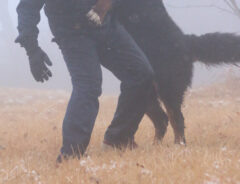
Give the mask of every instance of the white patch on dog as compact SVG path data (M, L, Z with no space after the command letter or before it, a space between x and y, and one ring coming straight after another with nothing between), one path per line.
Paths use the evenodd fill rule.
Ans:
M87 14L88 19L93 22L97 25L100 26L102 23L100 18L98 14L92 9L93 10L90 10Z

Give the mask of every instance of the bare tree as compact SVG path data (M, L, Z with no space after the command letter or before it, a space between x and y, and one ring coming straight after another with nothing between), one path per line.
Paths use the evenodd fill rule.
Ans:
M234 14L240 18L240 6L237 2L237 0L224 0L225 4L227 4L227 5Z

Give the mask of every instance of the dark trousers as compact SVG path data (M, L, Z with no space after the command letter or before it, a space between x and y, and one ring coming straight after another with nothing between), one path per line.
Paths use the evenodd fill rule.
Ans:
M118 103L116 112L112 121L105 134L104 140L116 146L124 144L133 139L139 124L146 110L146 105L153 79L153 71L146 57L131 37L119 23L115 22L101 28L90 30L86 33L76 37L61 39L59 45L71 77L73 88L72 94L69 102L63 124L63 145L61 151L62 154L71 155L74 153L79 155L84 153L89 143L91 135L93 129L99 106L98 98L101 94L102 75L101 66L102 65L111 71L121 82L121 92Z

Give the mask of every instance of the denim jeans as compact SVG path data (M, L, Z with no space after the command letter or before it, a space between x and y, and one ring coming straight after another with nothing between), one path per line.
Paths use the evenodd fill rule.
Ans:
M89 143L91 135L98 112L99 106L98 98L101 94L102 74L101 65L110 70L121 82L121 91L115 115L105 134L104 140L114 145L123 144L130 140L132 140L140 122L146 110L147 100L153 80L153 71L146 57L121 24L116 21L100 28L92 29L85 33L76 37L60 39L59 45L65 60L68 70L70 74L73 88L71 96L63 123L63 145L60 152L65 155L72 155L73 153L80 155L84 153Z

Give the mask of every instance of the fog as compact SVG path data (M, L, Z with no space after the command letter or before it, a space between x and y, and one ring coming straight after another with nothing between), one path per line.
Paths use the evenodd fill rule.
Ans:
M39 38L39 42L42 48L46 51L53 62L53 66L51 69L54 76L49 82L43 84L35 82L31 76L26 55L24 49L20 48L19 45L14 44L14 40L17 35L16 27L17 23L17 16L15 11L18 1L14 0L9 0L9 4L8 7L13 25L13 33L9 30L8 34L0 37L0 86L3 87L37 88L59 89L70 90L71 88L69 76L59 49L56 44L51 43L52 36L49 30L45 15L42 12L42 19L39 25L40 33ZM227 32L240 33L240 19L233 15L225 12L213 7L204 7L207 5L211 5L214 3L224 8L227 8L222 0L164 0L169 13L179 26L185 33L201 35L202 34L212 32ZM218 77L220 75L225 72L226 67L213 67L207 68L205 65L197 63L195 67L193 82L193 87L195 87L208 84L215 81ZM109 71L103 69L104 78L103 79L103 92L106 94L112 94L119 91L119 83ZM3 28L0 26L1 35ZM6 16L5 21L8 21Z

